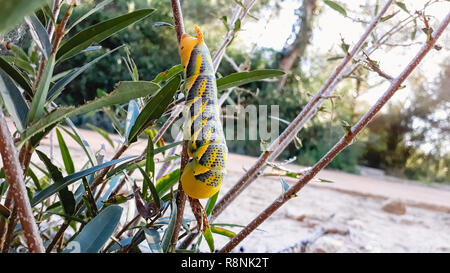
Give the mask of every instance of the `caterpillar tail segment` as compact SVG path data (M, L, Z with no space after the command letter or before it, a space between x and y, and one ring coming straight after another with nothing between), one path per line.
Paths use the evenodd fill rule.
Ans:
M218 105L216 80L210 53L203 39L203 35L199 27L196 24L195 29L198 37L193 37L187 34L182 35L179 48L182 64L184 69L186 92L185 113L186 121L184 130L185 138L188 137L189 141L188 153L191 158L189 162L185 167L181 177L181 181L183 189L188 196L197 199L202 199L210 197L219 191L223 178L226 173L226 163L228 151L220 119L220 109Z

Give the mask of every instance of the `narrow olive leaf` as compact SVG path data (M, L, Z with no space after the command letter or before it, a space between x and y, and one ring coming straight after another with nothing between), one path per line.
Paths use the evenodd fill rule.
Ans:
M31 98L33 93L32 88L28 80L15 68L11 65L1 56L0 57L0 69L2 70L12 78L17 84L19 86L20 86Z
M112 205L107 207L88 223L80 233L68 245L64 252L70 252L70 246L78 245L79 249L81 253L98 253L103 247L110 237L112 236L118 225L122 214L123 208L116 205Z
M390 19L396 15L398 13L393 13L391 14L380 18L380 22L384 22Z
M11 116L18 130L22 132L26 127L26 118L28 114L28 106L20 91L14 83L12 79L4 72L0 70L0 95L5 103L5 106L8 112Z
M183 71L183 67L181 64L171 67L170 69L159 73L153 80L154 83L159 83L170 79L174 76L182 72Z
M20 23L23 19L26 16L33 13L36 9L41 7L45 5L45 4L49 2L48 0L35 0L31 1L27 0L15 0L13 1L2 1L2 5L0 9L0 33L5 33L10 30L16 25Z
M175 198L172 201L172 203L171 212L168 224L161 241L161 247L164 253L167 253L169 249L172 236L174 231L177 215L177 206Z
M75 26L94 13L101 9L112 1L113 0L106 0L99 3L94 7L91 9L90 9L73 23L66 29L66 32L68 32Z
M242 72L234 73L224 77L217 79L217 86L218 90L222 90L246 84L251 82L258 81L264 79L282 76L286 73L280 70L266 69L256 70L248 72Z
M111 193L115 188L121 177L121 175L118 175L114 177L108 182L108 190L105 192L103 194L98 200L96 203L97 209L101 209L103 206L104 205L112 205L107 203L105 200L109 197ZM126 197L119 195L114 196L114 197L117 203L116 204L122 203L128 200Z
M32 14L32 15L25 17L25 21L29 27L30 33L34 41L41 51L47 60L50 55L52 50L52 45L50 41L50 38L45 28L36 16L36 15Z
M4 60L10 64L15 66L21 69L27 73L31 75L35 75L35 71L33 67L30 62L25 61L19 58L12 56L2 56L3 60Z
M144 180L144 182L149 188L151 193L152 199L155 203L156 206L159 210L161 207L161 201L157 191L154 185L144 170L140 167L139 168Z
M169 190L179 181L180 175L180 169L176 169L170 173L158 179L156 183L156 189L158 193L159 196L161 196Z
M10 49L9 50L18 58L22 59L23 61L30 62L30 59L29 59L27 54L19 47L16 45L11 43L9 46Z
M126 157L104 163L90 168L64 177L62 182L53 184L45 188L41 191L35 194L31 201L31 205L34 206L57 192L62 188L67 186L89 175L109 166L122 162L129 159L133 158L133 156Z
M89 123L85 125L90 129L95 131L101 135L114 149L115 146L113 140L110 138L109 133L105 130L102 129Z
M73 56L95 43L98 43L102 41L130 25L148 16L153 13L154 9L142 9L96 24L85 29L78 33L62 44L58 50L56 59L59 60L66 59Z
M159 92L152 97L147 104L142 110L131 129L128 138L128 144L136 141L140 133L142 133L151 121L159 119L166 109L169 104L173 99L174 95L181 83L181 78L178 76L169 81L165 86L161 88Z
M332 61L342 59L345 57L341 55L339 55L337 56L331 57L326 60L328 61Z
M123 47L123 45L118 47L117 47L96 58L90 62L86 64L81 67L77 68L72 72L65 76L57 82L53 86L48 92L47 99L46 97L47 102L52 101L58 97L61 93L67 84L69 83L86 70L99 61L117 50Z
M161 247L161 243L160 236L158 231L153 229L143 228L143 229L145 236L147 242L151 253L163 253L163 249Z
M125 123L125 141L128 142L131 129L135 123L136 120L139 115L139 107L136 101L137 100L131 100L128 104L127 115Z
M67 186L63 186L58 190L58 194L62 204L65 214L69 215L73 215L75 211L75 199L73 193L69 191ZM36 149L36 152L41 160L44 164L49 172L50 176L55 183L51 185L62 184L64 180L63 176L60 170L56 166L52 164L50 159L42 152Z
M61 154L63 161L67 174L71 174L75 172L75 169L73 161L69 150L61 133L58 129L56 129L57 139L58 139L58 143L60 147Z
M45 104L47 95L51 80L55 62L55 56L56 55L52 54L47 61L43 72L37 89L33 97L32 101L28 115L28 125L35 121L40 119L44 113Z
M140 81L138 82L121 82L118 84L113 92L103 97L89 102L77 107L61 107L43 117L34 123L22 134L22 138L18 145L19 147L34 135L43 130L51 125L59 122L63 119L67 117L83 114L89 112L101 110L103 107L112 105L121 104L129 101L130 100L145 96L155 92L159 87L158 85L151 82Z
M214 252L215 247L214 244L214 239L212 235L211 228L209 227L202 231L202 233L208 245L211 252Z
M222 235L227 237L232 238L237 235L236 234L236 233L227 229L216 226L212 226L211 229L212 233L214 233Z
M36 175L31 168L28 168L26 174L33 182L35 186L35 189L39 191L41 190L41 186L39 180Z
M394 3L404 11L409 14L409 12L407 8L406 7L405 3L397 1Z
M89 144L86 140L82 139L82 137L78 130L71 120L67 117L65 120L67 124L71 127L72 131L73 132L67 131L69 130L63 127L59 127L63 130L73 139L78 143L85 153L88 158L88 159L91 164L91 166L93 166L97 165L97 161L95 156Z
M205 211L207 216L209 216L211 213L215 205L218 198L219 192L218 192L209 198L205 207Z
M166 22L159 21L161 22L156 22L155 21L154 26L159 27L160 27L164 26L173 28L175 27L171 24Z
M146 154L146 158L145 171L148 175L149 174L151 173L153 178L155 177L155 168L154 155L155 153L153 141L151 136L149 134L148 139Z
M347 16L346 10L341 6L335 2L333 1L328 0L324 0L324 3L330 7L331 8L345 16Z
M241 20L238 18L235 22L234 27L234 31L236 32L240 30L241 28Z

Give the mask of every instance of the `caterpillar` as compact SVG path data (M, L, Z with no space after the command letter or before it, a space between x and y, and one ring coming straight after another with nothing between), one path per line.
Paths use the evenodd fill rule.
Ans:
M179 49L182 64L184 68L185 86L185 111L184 115L186 119L184 130L185 139L189 139L188 148L188 155L190 159L185 167L181 176L182 187L186 194L191 197L197 199L209 198L219 191L223 179L226 172L226 163L228 151L220 119L220 109L218 105L216 79L210 53L203 39L203 35L199 27L195 24L195 30L198 37L193 37L185 33L181 37Z

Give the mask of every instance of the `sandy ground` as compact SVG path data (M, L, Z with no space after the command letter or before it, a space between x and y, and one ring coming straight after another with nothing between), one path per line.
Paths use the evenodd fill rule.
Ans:
M355 175L331 170L323 170L317 177L332 180L333 183L311 182L302 189L297 196L283 206L237 247L234 251L255 252L299 252L303 242L305 252L450 252L450 188L443 186L427 186L420 183L400 180L382 176ZM215 223L225 223L246 225L266 207L278 197L282 190L279 177L261 177L248 187L217 219ZM228 174L224 182L219 199L240 177L252 164L257 158L230 153ZM85 130L79 130L95 151L104 144L106 148L106 160L111 157L113 150L97 133ZM382 210L383 205L391 200L400 200L406 207L406 213L402 215L388 213ZM78 166L86 161L82 151L69 137L65 138ZM145 143L141 142L131 147L125 154L139 155L145 147ZM215 235L216 247L220 248L229 240L225 236ZM50 153L50 140L46 139L38 149ZM54 148L55 162L61 164L58 147ZM302 167L289 164L288 168L299 171ZM296 179L285 178L289 184L295 183ZM239 233L240 228L233 227L229 229ZM207 244L202 244L201 249L207 251ZM323 229L329 233L319 236ZM189 207L185 213L190 214Z

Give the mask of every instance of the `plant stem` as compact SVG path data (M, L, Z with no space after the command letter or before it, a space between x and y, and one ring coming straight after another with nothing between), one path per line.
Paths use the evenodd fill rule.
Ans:
M295 184L284 193L279 196L275 201L262 212L250 223L219 251L223 253L230 252L236 246L263 222L300 190L321 170L327 166L341 151L351 144L354 139L362 129L364 129L371 120L396 92L404 81L423 59L426 55L433 47L436 41L450 22L450 14L449 12L437 29L432 35L430 39L426 42L414 58L410 62L397 78L393 80L390 86L383 95L364 115L327 153Z
M183 218L184 209L186 201L186 195L183 191L181 181L179 181L178 188L176 203L177 205L177 216L171 240L171 244L169 248L174 253L178 239L178 235L182 224ZM175 27L177 35L178 43L180 43L181 37L184 32L184 24L180 4L178 0L171 0ZM180 179L185 166L187 164L189 157L187 152L188 146L188 141L184 140L183 144L181 161L180 172Z

